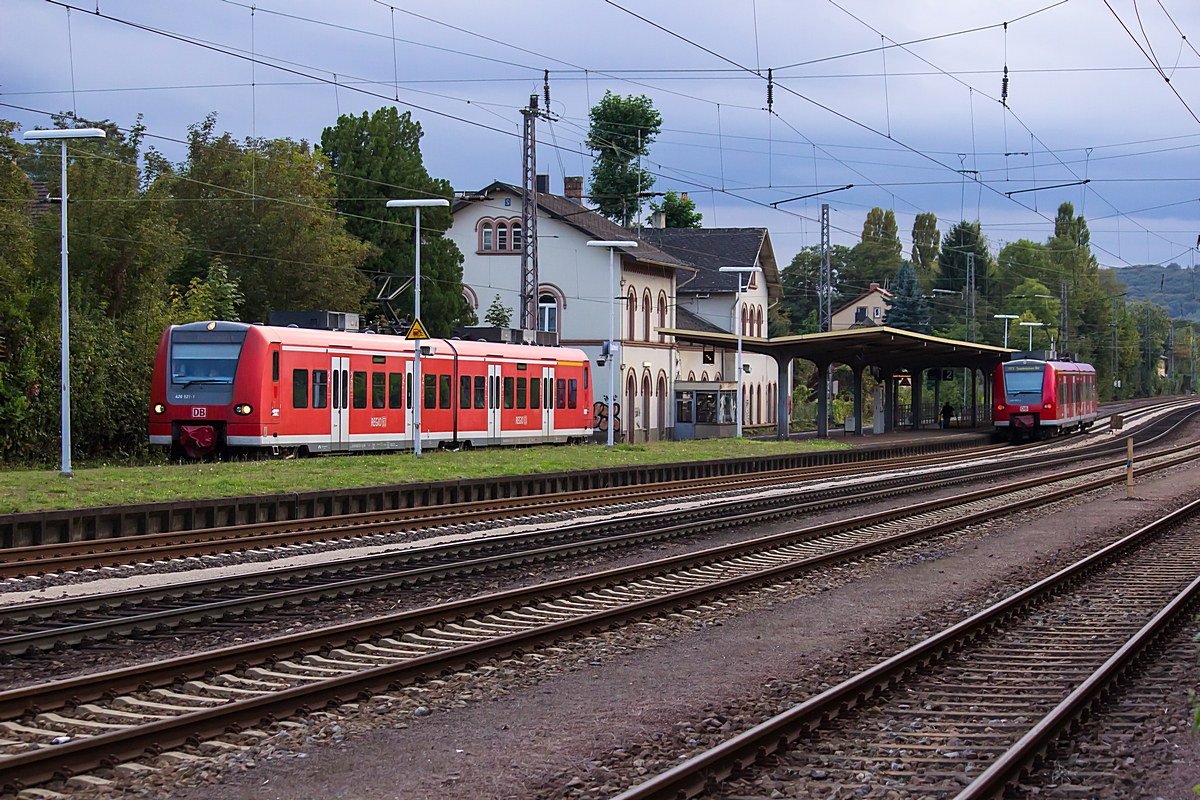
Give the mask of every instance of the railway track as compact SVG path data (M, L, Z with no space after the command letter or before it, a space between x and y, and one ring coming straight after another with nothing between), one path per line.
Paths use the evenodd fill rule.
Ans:
M889 472L901 468L957 463L999 454L1011 460L1014 453L1030 452L1029 461L1045 450L1072 449L1081 457L1116 449L1113 441L1079 446L1063 443L991 446L931 457L890 459L874 462L681 481L446 505L193 530L0 549L0 579L84 569L98 569L141 562L200 557L257 549L310 545L337 540L365 539L374 536L446 526L484 524L498 520L551 521L557 516L609 506L629 506L632 510L662 500L810 480ZM1187 403L1169 403L1140 408L1129 414L1129 421L1162 413L1163 407L1187 407ZM1118 437L1134 436L1139 443L1156 435L1157 422Z
M246 573L0 607L0 654L7 658L58 650L70 645L120 644L126 637L177 635L178 630L206 629L234 624L245 615L268 611L273 615L301 617L312 604L475 574L705 533L716 529L760 524L831 508L882 500L911 491L937 489L979 479L1012 476L1029 467L992 466L986 473L966 471L951 477L908 479L897 488L877 480L873 489L820 488L719 502L684 511L674 509L506 535L348 558L337 561L280 568L269 567ZM1011 484L919 504L931 511L1008 493ZM1123 465L1123 461L1065 471L1055 478L1086 476ZM1040 459L1039 469L1078 460L1075 453ZM1187 420L1186 416L1159 431L1155 438L1164 438ZM837 530L839 523L812 529L814 537ZM1017 486L1041 486L1049 479L1036 477ZM899 509L878 516L878 521L911 512ZM1165 455L1182 452L1191 445L1164 450Z
M203 744L237 748L245 727L270 726L296 713L348 702L369 702L375 692L398 688L423 676L478 664L593 631L681 612L749 589L799 579L810 571L915 545L1021 510L1078 496L1124 479L1122 471L1110 467L1105 474L1026 482L989 497L967 496L948 506L919 503L902 510L866 515L854 520L783 533L607 571L170 660L12 690L0 694L0 775L9 790L147 755L192 759ZM1165 469L1200 457L1200 446L1159 458L1143 469Z
M1200 601L1199 501L1195 501L956 625L741 734L619 795L619 800L743 795L783 783L821 798L833 787L854 797L906 796L977 800L1005 797L1079 719L1086 717L1141 660L1191 616Z

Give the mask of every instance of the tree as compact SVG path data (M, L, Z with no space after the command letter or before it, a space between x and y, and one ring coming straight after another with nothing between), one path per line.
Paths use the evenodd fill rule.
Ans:
M409 276L414 274L414 212L386 208L386 199L442 197L453 202L453 190L448 180L431 177L425 168L420 148L422 129L409 112L399 113L393 105L360 116L344 115L322 133L320 150L336 172L337 206L345 216L346 231L376 246L361 266L365 271ZM443 235L453 221L450 209L433 207L421 210L422 254L421 317L428 331L435 336L449 336L453 327L475 324L475 314L463 295L462 280L463 257L454 242ZM413 308L413 291L408 288L397 301L398 308Z
M496 294L484 317L484 321L493 327L504 328L510 327L513 313L513 310L503 305L499 294Z
M893 210L876 207L868 212L863 228L862 241L853 248L851 261L858 290L865 291L870 282L885 284L895 276L902 263L902 246L898 238L898 228Z
M945 290L961 292L966 284L968 255L973 253L976 279L976 287L978 291L982 282L981 278L989 274L990 258L986 241L981 232L981 226L979 222L970 223L963 221L954 226L943 240L939 255L938 270L938 287Z
M819 304L818 289L820 282L821 255L819 247L805 247L794 256L793 260L781 273L783 296L779 307L789 321L787 332L796 334L817 332L819 328L818 312ZM855 296L860 293L855 289L847 287L838 282L849 272L848 266L851 256L851 249L841 245L831 245L830 262L835 295L834 304L838 294L850 293ZM779 331L779 335L784 334L784 329L772 328Z
M175 324L207 320L217 320L238 321L237 307L245 300L237 281L229 277L227 269L219 259L213 259L204 281L197 277L192 279L186 292L180 293L178 287L172 287L171 304L171 315Z
M1020 314L1023 320L1041 322L1048 327L1056 327L1058 323L1061 303L1050 293L1049 288L1032 278L1028 278L1016 287L1006 298L1005 313Z
M649 155L649 147L661 129L662 118L646 95L622 97L607 90L602 100L590 110L590 126L585 144L595 155L591 176L591 199L601 214L626 227L635 219L640 203L640 193L648 190L654 185L654 177L636 164L638 157Z
M930 325L930 310L916 273L911 263L905 262L897 273L891 292L893 296L884 300L888 308L886 320L887 326L920 333L928 333Z
M911 261L922 287L927 290L932 288L938 275L938 260L941 238L941 234L937 227L937 218L934 213L923 212L916 215L911 232L912 242Z
M186 286L194 276L206 275L214 256L219 255L246 296L240 313L244 320L267 322L271 310L312 310L363 311L368 282L357 270L376 250L347 231L335 208L336 188L324 157L312 150L306 142L287 139L249 139L240 144L229 134L215 135L216 117L212 115L189 129L188 158L173 181L177 220L187 229L191 252L185 269L175 274L173 283Z
M688 197L686 192L681 196L672 190L665 193L662 204L651 202L651 209L656 212L661 211L665 213L665 228L701 228L702 215L696 211L695 202Z

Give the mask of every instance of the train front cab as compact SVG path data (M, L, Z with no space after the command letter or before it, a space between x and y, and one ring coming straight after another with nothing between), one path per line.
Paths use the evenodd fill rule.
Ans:
M995 384L998 390L994 412L994 423L997 431L1009 441L1044 439L1072 430L1087 430L1097 415L1096 402L1095 371L1090 365L1067 362L1050 362L1027 359L1000 364L996 369Z

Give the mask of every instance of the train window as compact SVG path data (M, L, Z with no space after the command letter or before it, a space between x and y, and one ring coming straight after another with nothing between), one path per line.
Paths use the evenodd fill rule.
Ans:
M554 407L554 380L551 378L547 378L544 383L544 389L545 397L544 408L551 409Z
M541 379L534 377L530 378L529 397L529 407L536 410L540 408L541 392Z
M292 403L293 408L302 409L307 408L309 399L308 378L309 380L308 370L304 369L294 369L293 374Z
M406 407L410 409L414 407L413 394L413 376L411 372L406 374L406 392L405 399Z
M449 409L452 405L452 382L451 375L442 373L439 377L439 408L444 409Z
M312 375L312 408L317 409L326 408L328 405L328 389L329 373L325 370L313 370Z
M577 385L578 383L576 379L571 379L568 381L567 402L568 408L573 409L577 408Z
M424 408L431 409L436 408L436 393L437 389L436 380L436 376L432 374L427 374L423 376L424 390Z
M567 392L566 387L566 380L561 378L557 380L556 392L557 396L557 408L562 409L566 407L566 396Z
M470 409L472 405L472 381L471 376L460 376L459 409Z
M525 409L527 404L527 379L524 377L518 377L516 380L516 409Z
M279 382L280 376L280 355L278 350L272 351L272 382Z
M503 380L503 408L511 410L514 406L515 393L514 388L514 377L505 377Z
M474 376L474 409L487 409L486 395L487 393L486 386L486 380L484 376Z
M371 401L372 408L381 409L386 407L386 374L382 372L372 372Z
M364 371L353 371L353 404L354 408L366 408L367 404L367 373Z
M586 364L583 371L583 389L586 390L589 388L589 370ZM663 326L665 328L665 322Z
M398 409L403 407L403 377L402 373L389 373L389 408Z

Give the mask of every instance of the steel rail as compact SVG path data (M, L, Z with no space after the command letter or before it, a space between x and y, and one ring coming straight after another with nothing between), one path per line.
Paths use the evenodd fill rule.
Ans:
M882 662L697 756L618 795L615 800L674 800L696 796L732 774L777 751L788 748L793 742L898 684L904 678L979 639L1026 608L1073 585L1100 568L1114 562L1133 547L1200 512L1200 499L1189 503L1050 576ZM1005 782L1013 769L1019 770L1025 758L1036 752L1063 721L1061 715L1039 733L1040 741L1010 758L1003 771ZM996 794L966 795L964 791L957 797L992 797ZM1133 656L1122 647L1124 664ZM1095 695L1096 682L1088 689ZM1077 698L1071 705L1078 706L1081 701Z
M1005 446L990 446L912 459L892 458L877 462L812 467L579 491L547 495L535 495L323 517L303 518L260 523L0 549L0 577L21 577L33 569L41 572L116 565L143 561L232 552L236 549L305 544L372 534L498 520L524 514L548 514L699 493L709 493L722 486L768 485L800 476L807 480L892 470L899 466L909 467L966 460L1013 449Z
M848 495L835 494L832 499L796 500L786 496L747 501L731 501L695 510L658 512L610 521L569 526L550 532L530 532L343 560L333 563L263 570L226 577L36 602L0 609L0 620L10 628L56 623L44 629L0 636L0 653L18 655L68 644L93 643L99 639L232 615L429 582L454 575L474 573L689 535L708 530L765 522L833 507L865 503L904 493L888 488ZM922 511L931 511L1046 483L1046 478L1035 479L886 511L873 516L806 529L809 537L866 524L875 524ZM93 612L110 613L117 603L148 605L164 600L173 605L167 609L133 610L139 613L99 621L73 622L68 615ZM1028 470L1029 466L997 468L983 474L926 481L918 488L928 490ZM181 609L177 604L198 593L240 588L248 594L233 598L195 601ZM1124 460L1072 470L1052 476L1057 481L1124 465ZM316 586L276 588L292 580L313 578L329 574L329 579ZM1191 444L1145 454L1142 458L1156 458L1187 450ZM390 570L381 574L344 578L338 575L370 568ZM1077 460L1074 453L1047 460L1038 466ZM488 550L502 551L495 555L477 555ZM829 490L809 491L818 498ZM603 535L624 528L633 532ZM685 512L690 520L678 523Z
M1200 576L1176 596L1101 666L968 786L955 796L955 800L989 800L1002 797L1007 789L1014 784L1064 737L1078 720L1085 718L1125 675L1135 668L1146 652L1172 630L1200 600Z
M969 460L992 454L1052 446L1045 441L1020 446L996 445L914 458L896 457L873 461L695 479L491 500L249 524L0 549L0 577L23 577L33 569L40 572L108 566L144 561L232 552L233 548L242 549L312 543L375 533L381 528L397 531L492 520L508 517L523 511L540 514L560 513L603 504L616 504L687 495L692 487L710 493L715 485L768 485L795 475L818 478L886 471L898 465L908 467ZM1136 410L1138 416L1152 413L1173 403L1161 403ZM1109 449L1109 443L1099 443L1078 450L1085 457L1088 450ZM1139 435L1145 431L1136 429L1115 438Z
M425 655L210 708L0 759L0 772L10 789L108 764L180 744L189 738L212 736L241 725L266 723L326 704L337 706L347 697L369 698L372 692L409 682L423 675L457 669L546 643L670 612L819 567L856 558L1098 488L1122 480L1119 474L875 540L658 596ZM201 672L213 676L225 670L247 667L252 657L273 664L282 654L295 649L301 658L309 647L328 654L336 641L358 642L444 621L500 611L544 598L562 597L665 573L678 574L680 567L714 562L711 554L697 553L634 567L628 567L346 625L227 648L218 651L0 693L0 716L19 715L33 706L76 705L94 698L170 683L174 677L184 681ZM1195 458L1195 454L1158 465L1158 470Z

